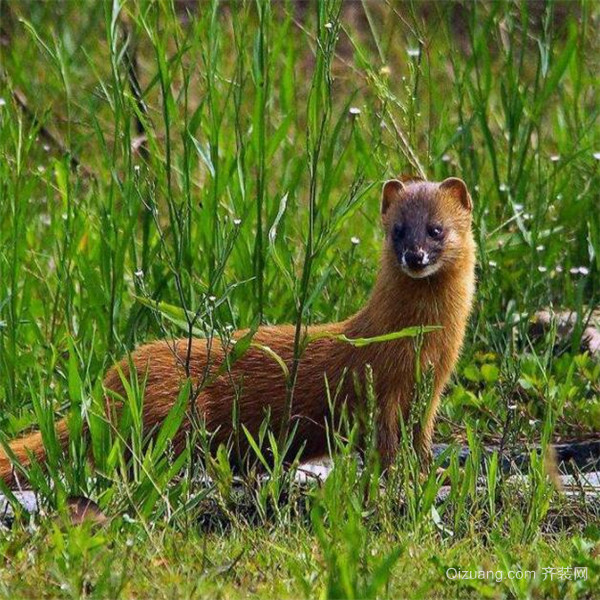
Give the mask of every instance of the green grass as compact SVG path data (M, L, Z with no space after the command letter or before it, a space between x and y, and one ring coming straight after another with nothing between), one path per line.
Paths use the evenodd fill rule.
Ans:
M325 484L306 490L277 462L270 480L258 482L250 475L235 488L226 455L219 455L206 465L215 485L206 489L192 447L207 442L200 431L177 461L169 452L169 439L186 406L183 393L154 446L144 447L139 420L144 382L132 382L127 397L129 427L114 437L102 417L102 375L113 362L144 341L192 332L220 336L261 323L321 323L345 318L365 303L375 276L380 245L379 190L384 178L410 172L436 180L452 175L463 177L472 193L478 254L478 294L463 356L441 408L435 439L468 443L475 454L482 443L522 444L589 437L600 431L600 364L579 349L582 327L598 298L600 239L599 8L596 2L554 3L254 3L85 2L10 2L0 1L0 335L0 441L40 427L49 451L49 475L36 466L27 473L45 511L43 516L18 515L11 531L0 533L0 595L66 597L260 596L265 597L592 597L600 582L600 518L597 504L569 501L553 488L539 459L531 462L529 486L517 485L489 463L484 473L475 459L459 470L454 446L450 452L452 495L436 508L433 499L442 482L433 475L421 482L409 443L404 443L396 475L384 491L375 486L377 467L368 457L365 472L357 468L351 424L331 441L337 448L335 470ZM529 337L529 317L547 306L577 310L580 320L573 339ZM79 494L94 499L111 520L105 528L68 525L64 517L68 498ZM503 581L449 581L447 568L503 571ZM52 424L59 414L70 415L71 443L68 459L58 452ZM588 580L543 580L542 567L588 567ZM536 570L535 580L507 580L510 569ZM80 435L83 419L88 419L94 463ZM125 445L133 449L133 467L127 465Z

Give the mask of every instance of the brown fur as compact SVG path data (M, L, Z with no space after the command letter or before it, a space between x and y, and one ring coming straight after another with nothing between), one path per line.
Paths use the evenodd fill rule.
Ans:
M440 397L459 355L473 298L475 253L471 229L470 198L461 181L452 179L440 184L420 181L384 187L382 218L386 236L379 274L369 302L356 315L340 323L309 327L310 334L321 331L344 334L350 338L373 337L417 325L441 325L444 329L425 335L420 357L422 364L434 366L434 399L428 420L417 441L422 452L428 449ZM366 363L373 367L379 418L377 426L379 450L384 467L393 460L399 441L399 412L407 416L413 396L415 365L414 339L405 338L358 348L337 340L319 339L309 344L300 360L291 418L298 423L295 448L306 443L303 456L306 460L327 453L326 421L330 418L325 379L334 391L346 370L363 375ZM216 374L226 352L218 340L213 340L208 349L206 340L194 339L189 350L189 374L195 384L204 380L208 371L213 375L195 398L195 409L204 417L207 429L216 432L216 442L226 442L232 435L232 409L234 401L239 402L240 420L255 436L269 408L275 432L283 418L286 394L286 382L280 365L262 349L253 346L234 363L229 372ZM447 225L450 232L442 254L440 270L427 278L413 279L401 270L390 240L390 230L395 220L411 203L428 202L431 210ZM173 342L159 341L140 347L131 357L139 375L147 374L144 404L144 425L149 428L161 423L173 405L186 375L184 367L188 353L188 339ZM261 326L252 341L269 347L291 367L294 347L294 326ZM39 434L35 433L10 444L12 451L23 464L29 464L28 452L43 462L44 452ZM118 368L112 368L105 377L106 389L125 395ZM347 401L351 409L356 407L357 399L351 377L344 377L340 397ZM11 462L0 448L0 478L13 484ZM191 422L186 418L177 436L176 444L183 441ZM68 435L63 420L59 425L61 443L67 444ZM123 360L118 367L127 378L129 371L128 360Z

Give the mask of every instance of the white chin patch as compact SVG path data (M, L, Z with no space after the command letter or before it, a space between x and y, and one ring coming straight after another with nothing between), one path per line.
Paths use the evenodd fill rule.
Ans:
M403 264L401 267L404 273L410 277L415 279L419 279L428 277L438 271L441 266L440 262L436 262L436 263L428 265L422 269L418 270L411 270L408 266Z

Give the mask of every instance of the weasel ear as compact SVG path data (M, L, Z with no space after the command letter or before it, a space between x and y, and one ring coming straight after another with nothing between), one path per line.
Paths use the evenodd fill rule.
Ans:
M465 183L460 178L450 177L440 183L439 189L458 200L465 209L469 212L471 212L473 207L472 200Z
M385 182L382 189L381 210L381 216L384 217L392 203L396 200L405 189L405 185L400 181L396 179L392 179Z

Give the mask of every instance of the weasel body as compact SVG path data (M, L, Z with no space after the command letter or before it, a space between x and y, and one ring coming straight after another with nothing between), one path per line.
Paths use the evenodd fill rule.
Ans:
M428 451L439 399L460 353L475 288L475 248L471 228L471 199L464 183L453 177L440 183L390 180L383 187L381 211L385 240L379 273L369 303L358 313L344 322L308 327L308 333L344 334L348 339L380 336L413 326L441 325L442 329L425 334L419 356L422 366L433 365L433 398L427 421L416 441L420 454ZM203 417L208 431L215 432L215 444L228 442L233 432L233 405L237 403L240 421L255 437L268 411L272 428L277 432L285 413L286 381L281 365L260 346L267 346L291 368L294 350L295 326L261 326L252 339L254 343L227 371L221 368L227 352L218 340L183 339L173 342L158 341L140 347L130 357L141 380L145 377L144 425L147 429L158 428L171 409L188 374L193 384L206 381L194 399L196 412ZM327 387L333 395L339 384L337 402L345 401L352 410L363 400L356 397L352 374L364 375L365 364L372 365L378 413L377 430L378 448L384 468L393 461L399 442L399 414L407 418L414 393L416 358L414 338L404 338L357 347L326 336L310 342L300 359L291 412L292 425L298 424L292 453L304 444L303 460L327 454L326 422L331 418ZM43 463L45 454L40 433L34 433L11 443L11 452L26 466L30 454ZM105 388L125 397L120 371L128 378L129 358L107 372ZM10 458L0 447L0 478L13 485L14 472ZM183 445L191 421L186 417L174 440L176 449ZM68 429L64 420L57 423L57 435L62 445L68 444Z

